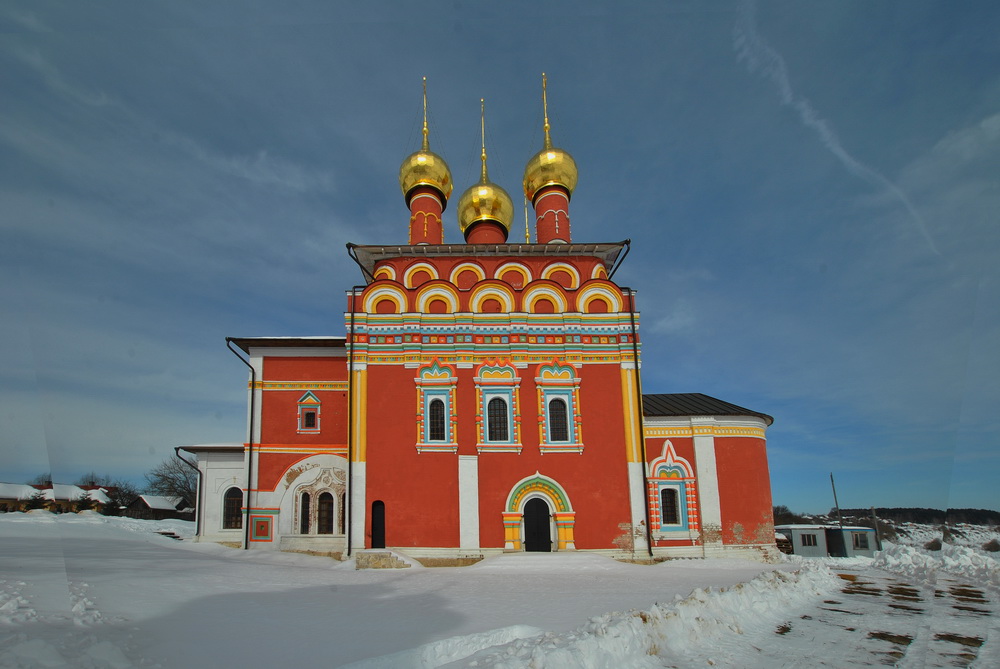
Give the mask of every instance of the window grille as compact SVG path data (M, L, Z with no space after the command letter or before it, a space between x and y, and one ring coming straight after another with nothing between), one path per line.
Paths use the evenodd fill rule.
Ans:
M488 402L487 413L488 441L509 441L508 418L508 410L506 401L498 397L494 397Z

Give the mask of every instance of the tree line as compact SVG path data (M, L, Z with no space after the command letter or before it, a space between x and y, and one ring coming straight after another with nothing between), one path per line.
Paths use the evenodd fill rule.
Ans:
M1000 511L984 509L940 509L909 507L877 507L873 510L879 520L895 523L914 523L930 525L950 525L962 523L978 525L1000 525ZM793 512L786 505L773 506L774 523L778 525L817 522L826 522L830 519L837 519L837 509L833 508L823 517L807 516ZM868 525L873 511L869 508L841 508L840 513L844 520L853 524Z
M189 507L195 507L197 500L197 474L195 470L174 454L144 473L145 485L141 487L130 480L124 478L98 474L94 471L89 472L80 477L74 484L81 487L98 487L104 489L110 502L101 504L91 496L90 490L75 503L75 511L96 510L106 515L119 515L123 509L136 500L140 494L149 494L180 498L184 500ZM26 503L26 510L44 508L46 502L45 493L39 489ZM29 485L50 487L52 483L51 473L43 473L28 481Z

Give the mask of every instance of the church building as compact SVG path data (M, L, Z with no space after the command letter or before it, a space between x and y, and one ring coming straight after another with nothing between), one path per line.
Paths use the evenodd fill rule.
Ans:
M629 559L711 556L761 557L775 552L766 444L770 416L700 394L642 394L636 293L614 282L615 271L627 254L630 241L592 242L572 239L570 201L578 180L573 156L552 144L543 82L544 145L524 167L523 190L534 211L534 240L511 240L514 206L507 192L488 178L484 115L480 180L463 191L454 206L465 244L445 244L443 218L454 189L448 164L429 148L425 91L422 147L403 161L398 178L410 219L395 245L347 245L363 280L346 294L345 336L227 339L227 344L249 367L248 433L246 443L183 447L196 455L199 470L198 539L261 549L304 551L346 558L369 549L388 548L432 564L435 559L461 563L509 551L592 551Z

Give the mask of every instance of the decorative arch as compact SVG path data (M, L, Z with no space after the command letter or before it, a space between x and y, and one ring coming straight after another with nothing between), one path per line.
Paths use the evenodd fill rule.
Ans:
M595 311L592 307L592 303L596 301L603 301L607 308L606 313L622 312L624 308L621 294L607 286L598 284L599 285L591 285L579 291L577 298L577 310L584 313L591 313Z
M406 310L406 296L404 290L400 287L396 285L383 285L372 288L368 290L364 298L363 307L365 313L388 313L385 311L379 311L379 304L386 301L390 302L394 310L392 313L404 313Z
M491 281L491 282L479 285L474 288L469 300L470 310L476 313L482 312L483 308L483 303L488 299L495 299L499 301L505 313L512 313L515 309L515 296L513 291L504 284Z
M394 266L388 264L384 264L376 269L374 273L374 278L377 280L395 280L397 275Z
M653 478L667 478L684 479L693 478L693 468L687 460L681 457L677 456L672 442L669 439L665 441L661 455L650 463L650 468Z
M417 272L422 271L427 272L431 280L440 279L437 268L426 262L416 262L405 269L403 277L403 284L409 288L415 288L413 277Z
M555 287L547 285L534 285L525 290L523 296L522 301L524 310L530 313L536 313L535 303L542 299L546 298L554 304L556 313L561 313L567 311L567 301L563 292Z
M591 273L591 279L608 279L608 274L606 268L601 264L596 264Z
M275 518L279 535L294 535L307 539L311 542L331 540L335 543L344 540L344 529L346 522L347 461L343 456L324 453L308 456L290 465L281 478L276 491L283 490ZM319 496L328 491L333 497L333 511L334 531L332 535L319 533Z
M459 286L459 276L465 271L470 271L477 277L475 282L486 280L486 274L484 268L477 263L469 262L462 262L455 266L451 271L449 275L449 282L455 286Z
M552 280L552 276L558 272L562 271L567 273L571 278L570 286L564 286L569 289L577 289L581 283L579 270L572 265L562 262L557 262L546 266L542 273L541 278Z
M574 531L575 513L565 490L556 480L537 472L517 482L512 488L506 499L503 515L505 534L505 550L523 550L523 516L526 503L533 498L542 498L553 511L553 520L556 526L557 550L570 550L575 549Z
M521 263L515 262L508 262L499 266L493 274L499 280L518 288L522 288L530 283L532 276L530 269ZM520 286L515 285L509 278L504 277L509 274L516 274L521 278Z
M448 313L454 313L459 311L459 299L457 290L452 286L443 282L438 281L427 284L418 291L416 298L416 307L418 312L423 313L430 313L429 305L433 299L440 299L447 305Z

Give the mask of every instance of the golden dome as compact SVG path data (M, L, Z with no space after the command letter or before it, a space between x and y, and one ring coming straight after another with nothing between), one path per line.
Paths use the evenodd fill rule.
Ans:
M450 170L443 158L429 150L427 110L426 77L423 77L423 112L422 145L421 149L407 157L401 164L399 178L400 186L409 206L409 197L412 190L419 186L427 186L437 190L443 195L445 207L453 189L453 185Z
M578 177L578 171L575 161L569 153L552 145L550 134L550 127L547 111L547 80L543 72L544 148L530 159L525 168L523 184L526 197L533 202L535 196L539 190L548 185L558 185L564 187L571 195L576 186Z
M485 145L485 103L481 98L481 121L482 143L481 159L482 163L480 182L467 189L460 198L457 212L460 230L463 234L475 223L488 220L497 222L503 226L506 234L510 230L513 219L513 203L508 193L501 187L489 181L487 169L487 157Z
M508 194L502 187L484 180L466 190L460 198L457 211L460 231L463 233L475 223L488 220L498 222L509 232L512 224L514 212L512 200Z
M569 153L559 148L548 146L540 151L531 158L525 168L523 184L526 197L533 202L536 193L544 187L550 185L559 185L565 187L571 195L576 186L578 177L578 171L575 161Z
M453 190L453 184L450 170L443 158L428 149L425 143L425 147L407 157L400 166L399 181L402 192L409 199L410 191L419 186L427 186L438 190L443 196L446 203Z

